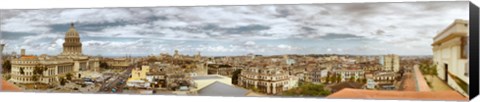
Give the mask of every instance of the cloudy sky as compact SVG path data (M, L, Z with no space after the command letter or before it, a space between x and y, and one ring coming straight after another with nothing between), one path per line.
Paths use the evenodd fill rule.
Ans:
M8 53L19 52L21 48L27 49L27 54L45 54L56 55L62 51L63 38L69 27L69 23L74 22L77 30L80 34L83 45L83 53L89 55L122 56L127 54L136 55L144 55L164 53L173 53L174 49L178 49L183 54L193 54L199 51L204 55L212 56L235 55L244 55L251 53L267 55L288 54L356 54L367 55L392 53L402 55L432 55L431 46L433 36L446 27L456 19L463 19L468 20L468 2L421 2L417 3L381 3L359 4L322 4L300 5L269 5L247 6L216 6L194 7L166 7L144 8L107 8L85 9L52 9L30 10L2 10L0 14L0 28L1 38L7 45L5 49Z

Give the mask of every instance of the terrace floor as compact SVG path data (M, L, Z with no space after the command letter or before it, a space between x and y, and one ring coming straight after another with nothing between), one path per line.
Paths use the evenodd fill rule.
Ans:
M433 76L429 75L427 77L426 75L427 81L429 81L431 83L432 87L431 86L431 91L452 91L453 89L447 85L444 81L439 78L440 77L435 76L431 77Z

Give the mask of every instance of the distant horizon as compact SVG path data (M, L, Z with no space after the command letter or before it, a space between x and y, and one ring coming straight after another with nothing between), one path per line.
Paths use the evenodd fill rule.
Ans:
M39 55L44 54L55 55L61 53L65 35L70 27L70 23L74 23L76 30L81 38L83 53L92 55L121 56L128 54L143 55L158 54L162 52L172 53L176 49L185 54L193 55L200 51L202 55L213 56L232 56L253 53L263 55L281 55L290 53L303 54L314 54L335 53L340 54L363 55L395 54L400 55L433 55L432 48L433 38L440 31L444 29L456 19L468 20L468 2L450 1L440 2L419 2L385 3L322 4L271 5L241 6L210 6L176 7L148 7L114 8L68 9L9 10L1 10L0 19L0 39L6 44L4 52L18 52L22 48L27 49L27 53Z
M269 55L265 55L252 53L253 55L270 56L275 56L292 55L335 55L346 56L344 55L353 56L377 56L388 55L386 54L373 54L369 55L355 54L344 54L326 53L321 53L303 54L283 54ZM101 55L99 56L106 57L125 57L129 56L134 57L145 57L153 55L151 54L147 55L136 54L133 54L129 55ZM246 56L249 54L229 55L203 55L201 54L202 57L233 57L242 56ZM396 55L404 57L409 56L434 56L432 55L404 55L394 54ZM189 56L193 57L197 54L183 54L180 52L179 51L180 55ZM100 55L93 55L83 53L87 56L91 56L95 57ZM30 54L26 53L26 55L32 55L39 56L43 54ZM46 54L49 56L57 56L60 54ZM4 55L10 55L13 53L9 52L11 53L4 52L3 56ZM157 54L153 54L155 56L159 56L161 54L159 53ZM174 53L169 53L167 54L173 56ZM20 55L18 52L17 55ZM392 54L394 53L389 53Z

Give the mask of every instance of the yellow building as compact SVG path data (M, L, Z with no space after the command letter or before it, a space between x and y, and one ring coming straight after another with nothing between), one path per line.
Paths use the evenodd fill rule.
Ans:
M140 68L133 69L131 72L131 76L132 77L128 78L127 82L127 86L132 87L149 87L151 83L147 82L147 73L151 72L150 71L150 67L148 66L142 66L140 70Z
M142 67L140 70L139 68L133 69L131 73L132 77L127 80L139 80L146 79L146 74L149 72L150 68L149 66L142 66Z
M434 42L432 45L433 47L433 62L437 67L438 77L444 80L451 87L462 94L468 96L467 92L468 88L469 81L468 58L468 21L462 20L457 19L445 29L439 33L433 38Z

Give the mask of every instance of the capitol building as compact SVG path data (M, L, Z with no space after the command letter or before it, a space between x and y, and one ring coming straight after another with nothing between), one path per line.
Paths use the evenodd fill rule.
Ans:
M8 81L18 84L40 83L51 84L58 84L61 78L65 77L69 72L73 78L80 78L83 76L80 72L99 68L99 59L95 58L90 58L89 56L83 55L82 50L82 45L79 34L76 30L73 23L71 23L70 27L65 35L63 46L63 50L60 54L55 56L41 55L40 56L26 55L26 50L22 49L20 57L12 59L11 79ZM42 73L41 74L34 72L36 68L41 69Z

